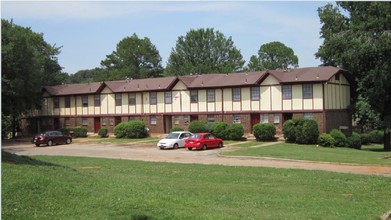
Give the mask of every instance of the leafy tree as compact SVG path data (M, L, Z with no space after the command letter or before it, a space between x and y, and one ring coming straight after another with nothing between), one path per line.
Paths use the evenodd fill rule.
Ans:
M206 29L190 30L186 35L178 37L175 49L173 49L168 60L165 75L188 75L192 73L198 74L203 73L226 73L241 70L245 62L242 58L240 51L235 47L231 37L227 38L221 33L211 28Z
M248 69L253 71L262 70L272 69L285 68L298 65L298 57L294 54L294 50L280 42L270 42L261 46L258 52L258 57L254 55L251 57L247 67Z
M161 57L158 50L156 48L151 42L149 38L145 37L141 40L135 33L131 37L127 37L121 40L117 45L116 51L114 51L110 54L106 56L106 59L101 61L102 68L109 70L106 80L118 80L123 79L127 77L132 78L145 78L158 77L163 71L161 64Z
M67 79L67 74L60 73L62 69L58 63L57 56L60 52L60 47L53 46L47 43L43 38L43 34L35 33L29 28L22 27L13 23L14 22L1 19L2 31L2 49L2 59L1 63L2 77L2 116L11 116L13 137L15 137L15 133L17 128L17 123L19 116L27 110L33 107L39 107L41 103L41 88L45 85L54 85L59 84Z
M353 117L357 122L358 126L359 124L361 128L361 132L365 132L365 131L377 129L377 128L381 127L382 123L380 120L379 113L373 110L368 101L363 98L359 96L357 101L354 106L354 112Z
M80 83L95 82L108 80L110 78L108 69L100 68L95 68L93 69L81 70L69 76L68 84L69 83Z
M318 13L322 24L321 32L321 36L324 40L316 55L326 65L330 65L339 66L350 71L355 76L358 88L358 92L379 115L382 122L382 128L384 131L384 150L391 151L390 140L391 118L391 15L391 2L337 2L336 6L328 4L318 9Z

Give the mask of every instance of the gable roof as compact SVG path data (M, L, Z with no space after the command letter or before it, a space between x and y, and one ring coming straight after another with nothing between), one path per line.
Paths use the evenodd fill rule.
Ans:
M160 77L162 78L158 78L136 79L128 80L114 81L110 81L104 82L110 90L114 92L114 93L123 92L149 91L155 91L168 90L172 88L178 80L177 77Z
M191 76L183 76L177 77L189 88L214 88L242 86L247 86L258 85L262 79L266 76L266 71L258 71L256 72L241 73L221 74L210 74Z
M103 87L103 83L99 82L95 82L91 83L71 84L66 84L54 86L45 86L42 91L47 91L50 95L54 96L67 95L72 95L89 94L93 94L99 92Z

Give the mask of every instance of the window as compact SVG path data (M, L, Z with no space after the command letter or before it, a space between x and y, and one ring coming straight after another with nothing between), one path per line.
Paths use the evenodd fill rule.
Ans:
M215 116L213 115L207 115L207 121L210 122L215 122Z
M187 124L188 124L190 120L190 116L189 115L185 115L184 118L184 123Z
M88 124L88 118L82 118L82 124L83 126L87 126Z
M260 88L258 87L251 87L251 100L254 101L259 101L260 97Z
M94 95L94 105L95 107L99 107L101 104L100 95L98 94L96 95Z
M128 104L131 105L136 105L136 94L134 93L129 93L128 96Z
M109 117L109 125L112 126L114 125L114 117Z
M157 103L157 92L150 92L150 105L156 105Z
M235 101L241 101L241 89L239 88L233 88L232 91L232 100Z
M340 80L340 73L337 73L335 76L335 80L338 81Z
M150 116L150 124L152 125L156 125L157 124L157 120L156 116Z
M303 84L303 98L306 99L312 99L313 97L313 85L311 84Z
M304 113L304 119L313 119L313 113Z
M241 123L241 118L239 114L234 114L233 117L233 123Z
M107 125L107 121L106 117L102 117L101 119L102 121L102 126L106 126Z
M292 86L290 85L282 85L282 91L283 99L292 99Z
M117 106L121 106L122 104L122 94L115 94L115 105Z
M136 117L134 116L128 116L128 121L136 120Z
M207 102L214 102L215 100L215 89L207 89Z
M269 114L262 114L262 123L269 123Z
M198 91L196 90L190 90L190 95L191 103L198 103Z
M69 127L70 125L70 118L65 118L65 122L64 122L66 127Z
M54 97L53 100L53 107L55 108L59 108L60 104L59 106L59 97Z
M165 104L172 104L172 92L171 91L167 91L164 93L165 99Z
M71 100L70 96L66 96L65 99L65 108L70 108L71 106Z
M174 116L174 124L177 125L179 124L179 116Z
M275 124L279 124L280 122L280 115L278 114L274 114L274 122Z
M82 107L88 107L88 96L87 95L83 95L82 98Z

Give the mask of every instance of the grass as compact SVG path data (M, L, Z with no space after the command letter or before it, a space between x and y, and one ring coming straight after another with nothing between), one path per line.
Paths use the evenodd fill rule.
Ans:
M385 159L384 158L391 156L391 153L382 151L383 147L382 145L373 145L363 146L362 150L358 150L350 148L330 148L318 147L314 145L303 145L283 143L268 146L253 148L244 148L237 151L227 152L223 153L226 155L243 156L251 156L268 157L300 160L319 161L328 162L347 163L370 164L391 165L391 158Z
M391 193L390 177L343 174L329 172L247 167L233 167L213 165L199 165L145 162L94 158L37 156L33 157L18 156L3 152L2 157L2 219L9 219L376 219L391 208L388 203Z

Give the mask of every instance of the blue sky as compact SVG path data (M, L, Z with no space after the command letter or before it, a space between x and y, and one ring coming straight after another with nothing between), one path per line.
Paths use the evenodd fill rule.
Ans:
M121 1L117 2L95 1L1 1L1 17L8 20L13 19L14 23L26 27L30 27L34 32L43 33L45 41L53 45L62 46L61 53L58 57L59 61L65 72L72 74L80 70L100 67L100 61L113 52L120 40L135 33L141 38L148 37L161 53L163 67L165 66L171 51L175 46L178 36L185 36L190 29L206 28L214 28L233 40L235 45L242 53L244 60L248 61L252 55L256 55L261 45L274 41L279 41L293 49L299 60L299 67L317 66L322 63L314 56L322 42L319 34L321 26L317 12L318 7L326 5L326 1L287 1L283 2L247 1L141 1Z

